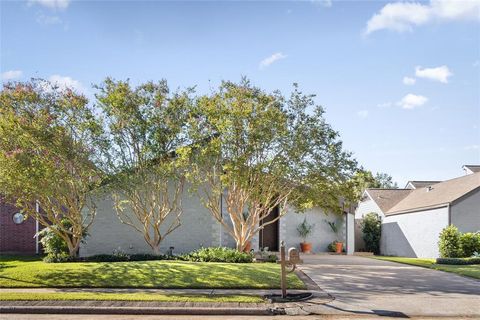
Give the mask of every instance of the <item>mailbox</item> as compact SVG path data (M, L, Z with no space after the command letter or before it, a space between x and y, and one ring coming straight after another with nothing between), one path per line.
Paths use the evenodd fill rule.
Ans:
M293 264L297 264L302 263L302 260L300 258L299 251L295 248L293 247L288 250L288 258L290 263Z

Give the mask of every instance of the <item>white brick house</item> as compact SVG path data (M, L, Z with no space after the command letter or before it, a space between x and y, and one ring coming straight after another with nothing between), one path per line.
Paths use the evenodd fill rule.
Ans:
M345 213L341 216L331 213L326 215L324 211L318 208L311 209L304 213L297 213L290 207L288 213L275 223L269 225L251 240L253 249L257 250L263 247L268 247L272 251L278 251L280 241L285 241L287 247L299 247L301 240L297 233L297 227L306 216L308 222L315 225L312 236L307 240L312 243L313 252L326 252L328 244L335 240L344 242L348 253L353 253L354 234L353 229L353 214ZM184 192L182 202L183 212L181 218L181 226L165 238L161 245L161 252L166 252L170 247L174 247L174 253L182 253L191 251L200 247L220 246L235 247L235 243L233 239L212 216L199 199L188 192ZM112 197L107 195L97 201L97 215L94 222L89 230L89 235L81 246L80 251L80 256L88 256L96 254L110 254L115 250L120 250L129 253L148 253L152 251L144 240L142 235L131 227L121 223L116 214ZM334 234L325 220L337 222L340 227L338 233ZM272 217L277 213L273 212Z

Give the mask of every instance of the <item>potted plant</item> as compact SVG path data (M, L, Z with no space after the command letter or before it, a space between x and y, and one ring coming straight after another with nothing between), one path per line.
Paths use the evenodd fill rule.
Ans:
M332 246L334 243L335 253L342 253L343 251L343 242L337 240L331 243ZM336 222L332 221L325 220L325 221L330 227L333 233L337 234L338 232L338 225Z
M299 235L303 240L304 241L300 243L301 252L306 253L311 253L312 244L311 243L307 243L306 240L308 237L312 232L315 224L311 224L307 222L306 217L305 217L302 223L298 225L297 230L297 231Z

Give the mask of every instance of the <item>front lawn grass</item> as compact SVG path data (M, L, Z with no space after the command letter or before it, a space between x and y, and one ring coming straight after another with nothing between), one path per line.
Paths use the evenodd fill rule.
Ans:
M480 279L480 265L454 265L436 264L436 259L428 259L414 258L398 257L376 256L372 256L371 258L388 261L401 263L433 269L443 271L455 273L461 275L470 277Z
M191 295L184 295L174 294L170 295L149 293L111 293L89 292L40 293L22 292L5 292L0 295L0 301L49 301L53 300L58 301L84 300L93 301L145 301L168 302L218 302L253 303L260 303L265 302L263 298L259 296L249 295L203 295L199 294Z
M45 263L39 258L16 256L0 256L0 287L8 288L21 287L82 287L127 288L228 288L275 289L280 288L280 265L271 263L203 263L172 261L108 262L81 262L59 263ZM305 285L294 273L290 273L287 278L289 289L304 289Z

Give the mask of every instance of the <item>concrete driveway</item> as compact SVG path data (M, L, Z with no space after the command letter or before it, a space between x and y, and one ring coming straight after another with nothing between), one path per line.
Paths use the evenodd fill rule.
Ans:
M333 296L334 300L323 306L312 306L312 311L319 313L346 314L383 314L403 316L465 316L480 317L480 281L445 272L390 262L355 256L317 255L302 256L304 263L301 268L319 287Z

